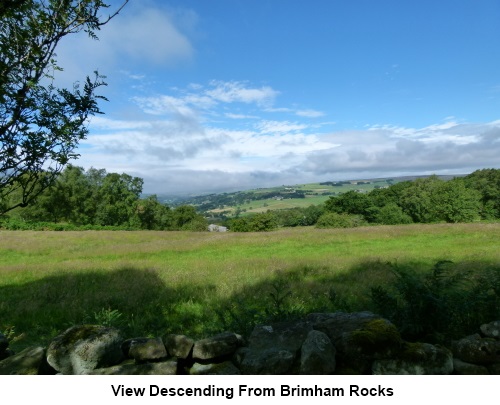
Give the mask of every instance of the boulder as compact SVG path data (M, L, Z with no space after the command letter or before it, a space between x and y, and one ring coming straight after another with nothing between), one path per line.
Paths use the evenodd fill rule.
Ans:
M485 365L497 363L500 363L500 341L493 338L482 338L478 333L453 342L452 347L453 353L455 357L465 362L476 364Z
M489 375L490 373L485 366L477 365L469 363L464 362L458 359L453 359L454 374L461 375Z
M289 373L293 366L297 355L285 349L273 348L252 350L251 348L245 347L238 350L233 359L236 365L241 371L242 374L251 375L281 375Z
M144 340L134 340L132 341L129 349L128 356L136 360L137 363L146 362L157 361L162 360L168 357L168 354L166 349L161 338L152 338Z
M18 353L8 357L0 362L0 375L32 375L45 374L42 369L46 368L45 359L45 348L37 346L38 347L30 347L25 349Z
M315 329L323 332L330 338L336 349L336 355L337 371L343 374L363 374L370 373L373 360L381 358L393 358L401 349L403 342L397 328L389 321L370 312L346 313L339 312L330 314L312 314L307 317L313 324Z
M379 375L434 375L451 374L453 371L453 359L451 351L442 346L425 343L405 343L403 349L398 353L397 357L390 359L380 359L374 360L372 367L372 373Z
M138 338L134 338L128 339L122 342L121 347L123 353L126 358L134 358L130 356L130 349L134 344L141 343L145 343L151 338L141 337L136 337Z
M314 313L307 315L306 320L311 324L314 329L324 332L332 341L335 344L337 340L341 338L344 333L362 329L368 322L382 318L379 316L367 311L362 312L352 313L337 312L333 313Z
M307 337L308 333L312 330L312 326L308 322L300 321L296 321L294 322L282 322L269 325L259 325L254 328L248 340L248 347L254 350L275 348L288 351L296 355L300 350L304 341Z
M277 375L290 373L300 352L303 344L312 328L309 323L302 321L294 322L283 322L270 325L259 325L254 328L248 340L248 347L242 348L238 350L234 358L234 362L243 374L262 374Z
M233 354L240 345L241 347L242 340L241 336L230 332L225 332L214 336L194 342L192 357L195 359L204 360L216 359L225 356Z
M481 325L480 329L484 336L492 338L500 339L500 321L495 321L490 323Z
M190 355L194 344L194 340L184 335L173 334L169 334L164 337L163 341L166 348L168 352L171 356L176 357L183 359L187 359Z
M241 374L238 368L235 367L233 363L229 361L225 361L225 362L213 364L206 364L194 363L192 367L190 368L189 373L191 375L239 375Z
M300 367L300 374L325 375L332 374L335 369L335 358L336 350L328 336L322 332L314 330L311 330L308 334L301 348Z
M165 362L134 364L136 363L127 363L105 368L100 368L88 371L86 374L93 375L177 375L177 362L170 360Z
M123 353L121 349L121 345L123 340L121 333L118 329L95 325L80 325L72 327L53 339L49 345L47 352L47 361L54 369L63 374L86 374L94 369L112 366L120 363L123 359Z

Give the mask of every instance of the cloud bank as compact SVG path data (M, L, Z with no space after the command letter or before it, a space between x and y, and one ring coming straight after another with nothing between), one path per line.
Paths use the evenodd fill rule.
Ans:
M326 114L311 110L277 106L280 92L268 86L255 86L245 82L229 81L213 81L206 84L192 84L183 89L176 89L168 94L158 94L133 98L136 107L144 116L139 120L94 117L90 123L91 135L82 145L80 163L85 166L104 167L109 171L128 172L145 178L145 192L161 194L197 194L285 184L296 184L321 181L417 174L460 174L486 167L497 167L500 154L500 121L484 123L468 123L449 118L443 122L420 128L410 128L387 125L373 125L360 130L335 130L335 123L321 121Z

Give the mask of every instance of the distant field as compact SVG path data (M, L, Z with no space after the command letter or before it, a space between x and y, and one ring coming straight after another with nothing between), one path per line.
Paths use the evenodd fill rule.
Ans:
M376 187L386 187L390 184L384 179L379 180L373 180L366 184L357 184L356 180L354 182L337 186L315 183L251 190L242 193L268 194L274 192L284 192L288 189L307 192L305 198L289 198L279 199L269 198L250 201L242 204L234 205L227 205L223 208L212 209L208 211L212 213L229 212L229 215L234 215L238 208L242 210L241 215L264 212L268 210L274 210L287 209L299 207L307 207L311 205L318 205L323 203L329 199L333 194L337 195L343 193L353 190L368 192L372 190ZM369 181L360 181L363 183Z
M453 260L458 266L471 262L478 267L500 263L500 224L440 224L435 225L385 226L335 230L322 230L311 228L284 229L267 233L220 233L96 231L56 232L2 231L0 237L0 331L14 328L20 347L49 337L75 323L92 322L116 324L133 333L152 333L181 332L196 335L238 327L237 318L257 321L264 305L271 307L277 303L272 294L286 296L287 306L300 313L320 309L334 309L333 296L340 297L354 309L364 309L368 302L370 287L387 281L388 273L387 263L412 263L428 270L438 260Z
M307 207L311 205L317 205L321 204L330 198L330 196L306 196L306 198L299 198L278 200L272 199L254 201L237 206L243 211L242 215L253 213L265 212L268 210L272 210L287 209L299 207ZM226 210L230 209L234 211L237 207L224 208ZM224 211L224 210L213 210L213 212Z

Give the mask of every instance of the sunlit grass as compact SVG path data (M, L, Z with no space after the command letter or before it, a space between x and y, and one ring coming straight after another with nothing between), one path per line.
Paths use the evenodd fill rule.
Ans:
M445 259L460 263L475 262L479 267L500 262L500 224L441 224L435 225L387 226L334 230L322 230L311 228L290 228L268 233L221 233L101 231L59 232L0 231L0 329L15 325L17 333L26 335L18 344L23 345L48 338L62 328L81 322L94 322L103 311L120 311L120 325L130 333L139 334L177 332L199 335L239 324L235 319L259 321L266 306L272 308L274 304L271 294L291 292L287 302L289 312L332 310L341 305L346 309L365 309L369 304L370 287L388 281L387 263L409 262L418 268L429 269L436 261Z

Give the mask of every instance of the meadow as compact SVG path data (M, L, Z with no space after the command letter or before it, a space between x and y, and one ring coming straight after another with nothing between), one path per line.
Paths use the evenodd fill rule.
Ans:
M373 310L372 287L389 285L394 277L393 266L410 266L418 271L427 272L437 262L443 260L453 261L453 271L458 273L465 269L479 272L500 264L500 223L473 223L394 226L377 226L343 229L288 228L266 233L228 233L129 231L70 231L64 232L0 231L0 331L9 336L14 349L37 343L44 344L60 331L78 323L99 323L120 327L131 336L160 336L166 333L182 333L197 337L229 329L245 335L257 323L303 315L310 312L342 310Z

